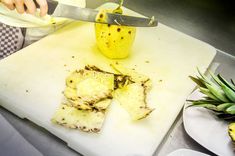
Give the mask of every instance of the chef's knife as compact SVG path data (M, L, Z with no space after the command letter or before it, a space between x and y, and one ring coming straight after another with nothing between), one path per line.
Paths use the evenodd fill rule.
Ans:
M130 16L123 15L119 14L108 13L107 12L105 17L107 17L105 21L98 21L96 20L99 15L99 11L93 9L76 7L77 6L68 5L59 3L56 1L51 0L47 0L48 4L48 14L53 16L56 17L63 17L72 19L77 20L92 22L98 23L102 23L114 25L134 26L137 27L152 27L157 26L157 20L156 20L153 18L145 18ZM57 8L59 11L54 12ZM35 6L39 7L38 5Z

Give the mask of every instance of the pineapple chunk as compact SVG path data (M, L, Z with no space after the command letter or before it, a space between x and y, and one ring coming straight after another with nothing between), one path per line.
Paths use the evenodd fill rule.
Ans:
M112 99L112 93L114 89L114 75L112 74L98 72L94 71L85 70L82 70L74 72L67 78L66 83L67 86L64 92L65 97L69 100L68 104L80 109L91 109L94 107L96 108L97 103L103 100L108 99ZM106 109L106 104L105 106L104 104L105 108L101 107L103 105L99 105L99 109Z
M103 111L89 110L79 110L73 107L69 106L65 104L61 104L59 108L56 112L51 120L54 123L59 124L66 127L74 129L79 129L85 132L95 132L95 133L99 132L103 124L103 122L105 118L105 114Z
M105 56L112 59L125 58L128 56L131 50L133 43L135 39L136 32L136 28L134 27L122 26L116 25L104 24L96 23L95 26L96 41L99 49ZM98 15L96 20L101 22L106 20L105 14L108 12L113 12L106 10L102 10Z
M153 110L154 109L149 108L146 103L146 94L145 89L141 83L133 83L118 89L114 92L114 98L116 98L119 102L122 107L129 113L133 121L134 120L139 120L144 118L148 116Z
M228 131L229 135L231 138L234 144L235 142L235 123L231 123L231 125L230 123L228 128L230 129Z

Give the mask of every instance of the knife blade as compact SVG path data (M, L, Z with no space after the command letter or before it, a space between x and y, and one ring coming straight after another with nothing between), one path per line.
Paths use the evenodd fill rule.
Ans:
M98 21L96 20L98 15L99 15L99 11L93 9L87 8L82 8L70 5L62 4L52 0L47 0L48 4L48 14L53 16L56 17L63 17L76 20L85 21L90 22L107 24L116 25L132 26L139 27L152 27L157 26L158 23L156 19L152 18L145 18L132 16L122 15L120 14L106 13L106 20ZM54 11L58 9L60 11Z

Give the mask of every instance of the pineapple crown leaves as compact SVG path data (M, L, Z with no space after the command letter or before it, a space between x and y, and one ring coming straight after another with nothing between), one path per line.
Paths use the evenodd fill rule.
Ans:
M232 79L230 83L224 79L220 74L216 75L211 72L209 72L210 75L212 79L210 79L205 75L201 73L199 69L198 70L199 76L193 77L194 76L189 76L199 87L200 92L204 94L205 95L202 99L198 100L186 100L192 103L188 107L196 106L199 107L203 107L218 113L219 116L226 116L221 114L235 115L235 85Z

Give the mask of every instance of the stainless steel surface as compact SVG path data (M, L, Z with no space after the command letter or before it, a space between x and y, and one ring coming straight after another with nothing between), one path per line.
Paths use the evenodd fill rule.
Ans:
M56 10L61 10L59 11L54 11L57 12L53 14L53 16L58 17L63 17L72 19L77 20L85 21L90 22L101 23L115 25L133 26L138 27L152 27L157 26L157 20L153 18L147 18L128 16L119 14L105 13L101 13L98 11L93 9L85 8L81 8L69 5L61 4L59 3Z
M226 0L227 1L215 0L143 0L125 0L124 6L148 16L153 15L158 18L160 22L208 43L215 47L233 55L235 55L235 20L234 1ZM67 147L65 143L48 132L27 120L23 120L15 116L15 115L0 107L0 112L27 140L43 154L53 156L63 155L70 156L79 155L79 154ZM156 151L155 155L163 156L179 148L188 148L192 149L213 155L212 153L201 146L186 134L182 122L182 113L180 113L175 123L161 145ZM218 52L213 62L221 63L217 71L227 78L231 78L235 79L235 58L223 52ZM101 0L87 0L88 6L94 8L107 1Z
M0 155L9 156L17 155L18 156L24 156L28 155L39 156L44 156L37 150L20 135L15 128L14 128L6 121L4 117L0 114L0 121L1 125L0 136Z

